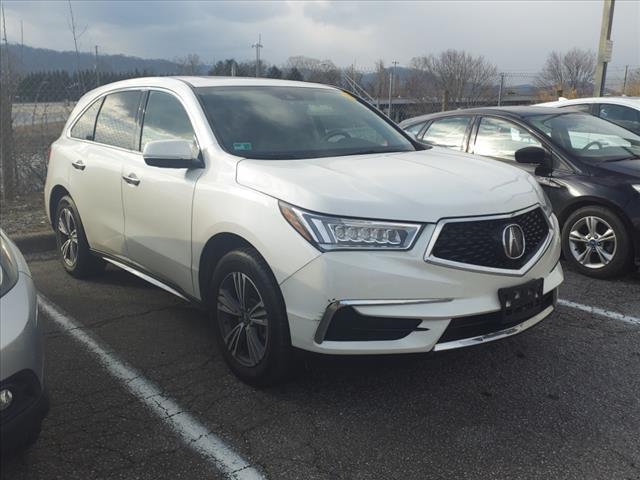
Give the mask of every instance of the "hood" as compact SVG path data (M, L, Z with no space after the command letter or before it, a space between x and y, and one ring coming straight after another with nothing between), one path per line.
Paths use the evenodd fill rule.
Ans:
M609 175L615 175L616 177L627 176L629 181L635 181L640 180L640 159L627 159L629 160L624 160L609 162L599 162L591 166L596 171L604 172Z
M422 151L335 157L299 160L241 160L237 168L237 180L240 184L305 209L326 214L401 221L437 222L440 218L505 213L527 207L538 202L533 177L523 170L495 161L438 148Z

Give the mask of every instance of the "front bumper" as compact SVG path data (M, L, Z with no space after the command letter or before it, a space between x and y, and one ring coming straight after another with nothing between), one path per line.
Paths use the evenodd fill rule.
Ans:
M292 344L300 349L331 354L381 354L423 352L467 346L507 337L521 332L539 322L554 310L556 290L563 280L563 273L559 263L560 247L557 222L554 218L555 232L545 252L529 270L518 276L466 270L428 263L423 259L432 231L427 227L410 252L355 252L341 251L324 253L309 263L283 282L281 288L287 308ZM449 342L439 342L454 319L478 316L501 311L497 290L522 284L535 279L543 279L543 293L553 300L542 310L523 322ZM408 334L392 339L380 339L374 334L363 340L346 337L338 341L326 338L333 316L345 305L365 319L390 321L397 319L400 331L413 320L415 325Z

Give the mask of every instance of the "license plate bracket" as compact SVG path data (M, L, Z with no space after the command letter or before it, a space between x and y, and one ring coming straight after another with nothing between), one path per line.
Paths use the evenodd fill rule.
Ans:
M514 287L503 288L498 290L498 296L500 301L502 316L502 323L509 324L519 323L534 316L541 311L543 302L543 279L536 279Z

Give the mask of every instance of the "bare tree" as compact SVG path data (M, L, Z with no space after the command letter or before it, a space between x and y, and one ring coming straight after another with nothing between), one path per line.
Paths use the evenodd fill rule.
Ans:
M593 79L596 63L596 58L593 52L575 48L563 54L556 51L551 52L547 58L546 62L536 80L536 85L543 90L557 92L561 92L565 96L581 96L593 90Z
M75 20L75 19L72 7L71 0L68 0L69 10L70 14L70 18L69 27L73 37L76 59L76 68L78 80L78 87L81 94L85 92L83 77L82 79L80 64L80 56L78 44L78 39L83 35L87 28L85 25L79 32Z
M199 55L192 53L184 57L175 58L174 62L178 65L178 73L182 75L201 75L203 68L203 64L200 59Z
M415 78L425 80L430 79L434 84L435 93L440 96L447 90L451 103L460 106L469 106L475 104L481 99L488 99L494 96L493 87L496 81L497 69L495 65L487 61L481 56L476 57L464 51L450 49L439 54L413 58L411 64L415 72Z

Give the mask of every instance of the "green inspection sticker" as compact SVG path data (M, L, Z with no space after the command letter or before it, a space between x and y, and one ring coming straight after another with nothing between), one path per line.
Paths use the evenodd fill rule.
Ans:
M252 144L248 142L244 142L246 143L233 143L233 146L234 150L238 150L243 151L252 150Z

